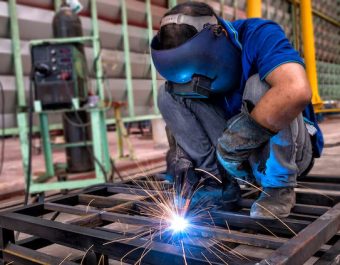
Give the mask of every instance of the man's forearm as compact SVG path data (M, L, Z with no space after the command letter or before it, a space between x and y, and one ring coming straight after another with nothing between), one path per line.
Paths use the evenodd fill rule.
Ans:
M277 132L285 127L301 113L311 100L311 91L306 75L302 66L294 63L283 65L274 70L266 79L271 87L267 92L260 100L250 114L258 123L272 131Z

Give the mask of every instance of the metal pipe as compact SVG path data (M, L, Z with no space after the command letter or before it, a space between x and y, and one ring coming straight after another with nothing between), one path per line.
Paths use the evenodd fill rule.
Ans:
M102 77L103 77L103 73L101 55L101 50L99 38L100 38L99 31L99 27L97 9L96 0L91 0L91 15L92 21L93 43L93 50L95 61L95 71L97 88L97 92L99 96L102 101L105 100L104 89Z
M62 0L54 0L54 8L55 12L59 11L60 7L62 3Z
M158 115L159 111L157 103L158 88L157 85L157 75L156 70L151 60L150 63L151 74L152 84L152 90L154 109L154 113ZM149 46L150 48L151 44L153 37L153 26L152 15L151 2L150 0L146 0L146 6L147 20L148 34L148 38Z
M338 21L335 19L331 17L330 17L323 13L314 9L312 9L313 14L320 17L321 18L334 25L338 27L340 27L340 21ZM295 3L300 4L301 1L299 0L286 0L291 3Z
M125 74L127 89L128 104L129 114L130 117L135 117L134 100L133 90L132 77L131 63L130 52L129 37L128 30L128 26L127 7L126 2L125 0L121 0L121 11L122 25L123 43L125 62Z
M250 18L261 17L262 15L262 0L247 0L247 8L246 13L247 11L247 17Z
M322 100L319 94L318 87L316 64L314 38L313 28L312 7L311 0L300 0L300 12L302 29L302 33L304 56L305 61L307 74L312 90L312 103L316 109L320 109L323 105Z
M292 12L293 31L294 44L294 48L298 51L300 51L299 35L298 18L298 4L296 0L293 0L291 4Z
M169 9L175 6L176 4L177 6L177 0L168 0L168 7Z
M15 78L17 94L17 100L19 107L20 108L24 108L26 107L26 103L25 90L23 79L23 71L21 55L20 38L19 26L18 21L16 7L16 0L10 0L8 5L9 9L10 19L10 27L12 43L12 49L14 62Z
M233 0L233 19L236 20L238 19L238 0Z
M220 0L220 16L224 19L225 19L225 15L224 8L225 0Z

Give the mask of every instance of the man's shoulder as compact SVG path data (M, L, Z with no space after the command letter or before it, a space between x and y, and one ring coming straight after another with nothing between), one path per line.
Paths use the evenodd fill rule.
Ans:
M236 30L241 34L245 32L249 33L254 31L261 27L265 26L268 27L275 27L279 25L275 22L274 21L260 18L250 18L248 19L244 19L236 20L232 22L231 23Z

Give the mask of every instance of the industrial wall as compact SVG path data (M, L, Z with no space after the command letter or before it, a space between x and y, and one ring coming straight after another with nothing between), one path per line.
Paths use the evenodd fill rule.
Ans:
M318 70L319 90L323 99L340 99L340 27L335 23L339 23L340 1L313 0L316 53ZM97 0L98 12L100 20L100 33L102 48L102 54L105 77L106 94L114 100L127 101L125 73L126 55L123 48L121 13L121 2L117 0ZM133 82L134 99L136 115L153 114L153 104L151 86L151 72L147 33L147 9L144 1L134 0L126 0L128 19L128 32L130 44L130 52ZM17 0L17 9L20 29L21 47L26 89L28 90L28 77L30 70L30 58L28 41L33 39L52 38L52 20L54 13L54 5L52 0ZM5 124L6 128L16 127L16 97L12 58L11 53L11 38L9 28L8 1L0 0L0 80L4 85L6 101L5 110ZM303 44L301 40L298 0L262 0L262 14L264 18L272 19L282 25L287 35L297 49L303 54ZM246 18L246 0L224 0L219 1L205 1L211 4L217 13L229 20L242 19ZM154 30L158 29L160 19L169 6L167 0L153 0L151 8ZM89 15L89 0L82 0L85 10L80 14L85 34L90 35L91 25ZM88 62L93 61L91 47L86 47ZM58 117L52 117L52 122L58 122ZM92 63L88 64L93 77ZM158 75L158 85L163 82ZM108 112L108 117L113 118L112 112ZM127 116L127 110L123 114Z

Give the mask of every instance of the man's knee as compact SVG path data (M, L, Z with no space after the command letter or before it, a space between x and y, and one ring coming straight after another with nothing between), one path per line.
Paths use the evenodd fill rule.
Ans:
M263 96L269 89L270 88L268 84L264 81L260 80L259 74L255 74L250 77L247 81L245 87L243 95L243 100L247 100L251 101L255 106Z

